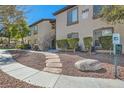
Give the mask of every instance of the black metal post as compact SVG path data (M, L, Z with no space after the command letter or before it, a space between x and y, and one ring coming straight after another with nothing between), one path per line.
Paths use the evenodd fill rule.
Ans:
M115 74L114 73L116 79L118 77L118 73L117 69L118 71L117 64L118 61L117 58L118 60L117 55L114 55L114 62L115 66L114 70Z

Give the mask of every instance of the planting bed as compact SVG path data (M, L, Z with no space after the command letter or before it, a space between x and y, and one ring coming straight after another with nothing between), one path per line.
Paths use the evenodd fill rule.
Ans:
M113 57L108 54L91 54L80 52L72 53L74 52L60 52L56 54L60 57L60 58L62 65L62 72L60 74L68 75L73 76L89 77L100 78L108 78L112 79L116 78L114 76L114 65L112 59L113 61ZM15 60L20 63L27 66L40 70L44 70L42 69L45 68L45 60L46 60L44 55L40 53L34 53L22 51L16 50L17 51L14 50L10 51L10 52ZM86 58L89 59L96 59L100 61L102 65L103 68L105 68L98 71L92 72L87 72L89 71L85 72L79 71L79 70L75 68L74 64L79 60L86 59ZM118 64L119 72L119 77L120 79L124 79L124 66L123 59L124 61L124 56L123 54L120 58L120 63Z
M39 70L43 70L43 69L45 66L45 59L46 61L45 55L44 55L40 53L33 53L20 50L11 50L8 52L10 52L15 60L20 63L29 67L31 67Z
M91 55L87 53L76 52L75 54L71 52L63 52L58 54L63 65L62 72L62 74L66 75L77 76L88 77L103 78L107 78L114 79L114 64L112 62L112 58L107 54L101 54ZM84 58L95 59L99 60L102 64L102 67L105 68L99 71L93 72L84 72L80 71L77 69L76 69L74 65L76 61L84 59ZM121 56L120 60L121 60L118 67L119 69L119 75L120 73L119 77L120 79L124 79L124 66L123 59L124 61L124 56Z
M35 86L27 83L14 78L6 74L2 71L0 69L0 88L38 88L38 86Z

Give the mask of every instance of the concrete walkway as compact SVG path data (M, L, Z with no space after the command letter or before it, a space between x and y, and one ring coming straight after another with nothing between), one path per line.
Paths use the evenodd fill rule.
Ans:
M4 50L0 50L0 70L1 70L11 76L17 79L19 79L31 84L43 87L56 88L100 88L98 87L104 88L104 87L108 88L112 88L117 87L117 88L124 87L124 82L120 80L104 79L97 78L81 77L68 76L66 75L54 74L46 72L41 71L28 67L16 62L13 60L11 55L5 51ZM47 55L47 52L39 52L42 53L46 53Z

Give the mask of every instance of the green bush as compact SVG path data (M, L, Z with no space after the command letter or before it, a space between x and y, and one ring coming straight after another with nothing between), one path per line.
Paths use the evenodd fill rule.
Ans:
M19 49L24 49L25 46L23 45L16 45L16 48Z
M79 38L68 38L67 41L68 45L68 49L75 49L77 47L79 40Z
M101 36L103 37L99 37L99 40L101 45L103 49L110 50L108 49L112 48L113 44L112 43L112 36Z
M74 52L76 47L77 47L79 40L78 38L69 38L67 39L57 40L57 44L59 48L64 49L74 49Z
M1 38L0 43L1 44L3 44L3 40Z
M61 40L57 40L57 42L58 48L65 49L68 47L67 39L63 39Z
M23 45L16 45L16 48L19 49L29 49L30 45L29 44L25 44Z
M31 48L30 44L24 44L24 48L26 49L30 49Z
M92 46L92 37L86 37L82 39L84 40L83 41L86 49L90 50Z

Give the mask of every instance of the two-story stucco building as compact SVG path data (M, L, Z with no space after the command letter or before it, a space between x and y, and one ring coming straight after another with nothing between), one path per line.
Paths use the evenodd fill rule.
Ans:
M31 29L31 37L30 35L31 45L32 47L36 45L38 45L39 49L41 50L45 50L51 48L55 48L55 19L42 19L34 23L29 26Z
M70 37L76 36L80 38L79 44L82 48L82 50L84 49L83 38L86 37L90 36L93 37L93 41L95 44L95 42L99 40L97 39L101 36L111 36L113 32L115 32L120 33L121 39L121 44L124 46L124 26L123 24L119 24L115 25L108 24L99 17L99 14L101 7L100 5L70 5L72 6L67 6L60 10L54 13L54 14L56 17L56 40L58 40ZM123 54L124 52L124 47L123 48Z

